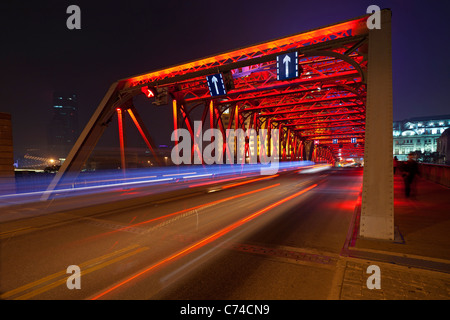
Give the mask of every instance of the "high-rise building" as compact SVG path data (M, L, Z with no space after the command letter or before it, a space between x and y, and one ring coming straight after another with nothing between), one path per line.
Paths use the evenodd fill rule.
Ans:
M77 98L75 94L65 94L55 93L53 99L53 103L52 107L53 111L53 115L48 130L48 137L49 155L56 158L66 158L77 139L79 134L78 121L78 115Z

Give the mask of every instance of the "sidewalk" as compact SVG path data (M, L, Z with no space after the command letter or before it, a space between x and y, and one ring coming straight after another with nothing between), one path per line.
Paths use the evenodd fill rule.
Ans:
M358 238L347 248L348 257L344 258L343 278L340 290L340 299L381 299L404 300L450 300L450 189L419 177L416 182L415 191L410 198L405 198L403 181L400 175L395 175L394 180L394 223L396 230L396 239L392 241L372 240ZM379 265L381 275L381 289L368 289L366 283L370 274L366 273L368 265Z

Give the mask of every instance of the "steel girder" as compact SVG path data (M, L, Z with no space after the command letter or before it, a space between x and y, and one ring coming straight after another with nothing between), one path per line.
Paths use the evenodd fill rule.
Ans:
M329 125L321 129L333 128L332 121L338 122L335 127L339 127L337 134L343 134L343 127L347 128L346 133L351 135L354 126L363 126L365 111L365 95L363 79L363 75L356 71L351 64L340 61L336 62L337 58L331 57L324 66L323 59L319 59L317 65L312 57L307 57L304 66L308 65L309 70L296 81L277 82L272 63L266 63L264 68L260 65L255 68L249 67L242 76L243 70L231 69L231 75L238 75L233 80L233 89L229 91L227 95L218 99L212 99L203 79L196 79L187 83L179 84L170 91L177 102L177 106L182 109L186 115L190 114L191 110L202 105L204 109L202 123L206 121L206 112L210 114L209 125L215 127L219 125L224 129L222 116L227 109L230 115L227 128L257 129L268 128L271 121L273 129L281 125L292 126L292 138L281 142L288 149L299 149L301 143L306 139L314 139L314 133L301 122L293 122L294 119L304 120L309 118L318 123L320 118L325 118ZM347 126L342 125L343 115L359 115L359 123L348 122ZM317 130L317 136L323 139L326 134L331 140L334 136L332 131ZM192 127L192 122L185 116L181 125L187 128ZM355 60L363 61L362 56L357 57L354 53ZM289 113L289 117L282 118L278 116ZM209 111L211 100L214 112ZM360 137L359 130L354 137ZM332 163L336 156L329 158ZM298 145L290 147L293 142ZM316 144L314 148L322 148ZM358 153L359 158L363 154ZM345 49L339 48L341 52ZM329 66L338 67L334 69Z

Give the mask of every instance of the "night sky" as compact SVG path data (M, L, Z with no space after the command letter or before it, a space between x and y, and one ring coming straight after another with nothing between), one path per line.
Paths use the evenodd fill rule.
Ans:
M0 54L0 111L12 114L14 149L16 158L30 148L44 148L47 143L46 129L52 115L52 96L54 91L64 91L77 94L78 100L80 130L84 127L111 84L116 80L261 42L263 42L364 15L368 6L372 4L392 10L394 121L411 117L450 114L448 91L450 87L449 30L450 1L443 0L413 1L338 1L334 0L306 1L295 0L257 1L170 0L124 1L32 1L2 0L0 6L1 47ZM171 126L170 110L148 104L143 111L139 110L157 144L170 143ZM81 30L70 30L66 28L67 6L77 4L81 10Z

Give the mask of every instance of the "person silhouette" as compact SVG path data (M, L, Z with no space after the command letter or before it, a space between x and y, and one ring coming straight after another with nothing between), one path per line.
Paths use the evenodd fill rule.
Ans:
M394 167L393 169L394 175L396 174L396 170L398 166L398 160L397 156L394 156L393 163Z
M415 158L415 155L412 151L408 156L408 160L403 164L402 169L402 176L404 181L405 187L405 195L408 199L409 198L411 194L411 187L414 181L417 174L419 174L419 170L418 165L414 158Z

